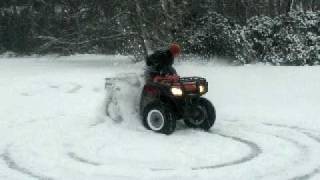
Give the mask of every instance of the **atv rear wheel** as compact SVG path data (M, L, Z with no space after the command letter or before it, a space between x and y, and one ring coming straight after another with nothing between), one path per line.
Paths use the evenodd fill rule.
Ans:
M147 129L160 133L169 135L170 134L174 132L176 125L176 120L171 110L165 107L160 103L156 102L157 103L152 103L146 106L146 107L143 113L143 124Z
M192 116L184 119L185 124L189 127L194 128L199 128L204 130L207 131L213 126L216 118L215 108L214 107L210 101L204 98L200 98L199 100L199 104L194 111Z

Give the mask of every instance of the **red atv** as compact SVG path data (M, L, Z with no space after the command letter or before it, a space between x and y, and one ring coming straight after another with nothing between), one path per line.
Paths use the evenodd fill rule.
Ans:
M169 76L157 76L152 80L147 82L144 87L142 92L140 106L140 113L142 117L143 123L146 128L164 134L170 134L174 132L176 125L176 121L182 118L188 127L202 129L207 131L213 126L216 118L215 108L210 101L202 97L200 97L208 92L208 83L205 78L195 77L181 77L174 75Z

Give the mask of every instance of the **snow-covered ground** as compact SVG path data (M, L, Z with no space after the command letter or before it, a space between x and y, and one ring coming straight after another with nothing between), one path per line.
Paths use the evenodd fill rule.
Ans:
M142 74L142 64L131 64L126 57L100 56L91 55L56 58L50 57L9 58L0 58L0 179L17 180L39 179L62 180L89 180L166 179L170 180L207 179L239 179L243 180L260 179L282 180L287 179L304 180L309 179L316 180L320 178L320 67L286 67L256 66L233 67L194 63L180 63L175 67L182 76L196 75L206 77L209 82L209 93L205 96L213 102L217 110L216 124L209 133L186 128L183 123L179 124L175 133L169 136L158 134L145 130L139 119L136 106L139 98L139 85L130 81L115 80L115 85L105 91L103 78L121 76L125 73Z

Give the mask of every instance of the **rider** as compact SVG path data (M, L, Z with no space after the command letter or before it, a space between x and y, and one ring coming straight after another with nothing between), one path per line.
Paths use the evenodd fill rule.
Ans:
M145 75L146 81L151 80L155 77L161 75L159 76L168 75L177 75L176 71L172 66L174 62L174 58L180 55L181 51L181 50L180 46L176 43L172 43L169 47L168 49L155 51L154 53L146 57L146 64L147 66L145 70Z

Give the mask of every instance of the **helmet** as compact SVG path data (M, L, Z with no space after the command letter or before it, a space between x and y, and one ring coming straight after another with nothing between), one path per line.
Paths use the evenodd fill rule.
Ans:
M169 50L175 58L177 56L181 53L181 48L179 44L175 43L172 43L169 48Z

